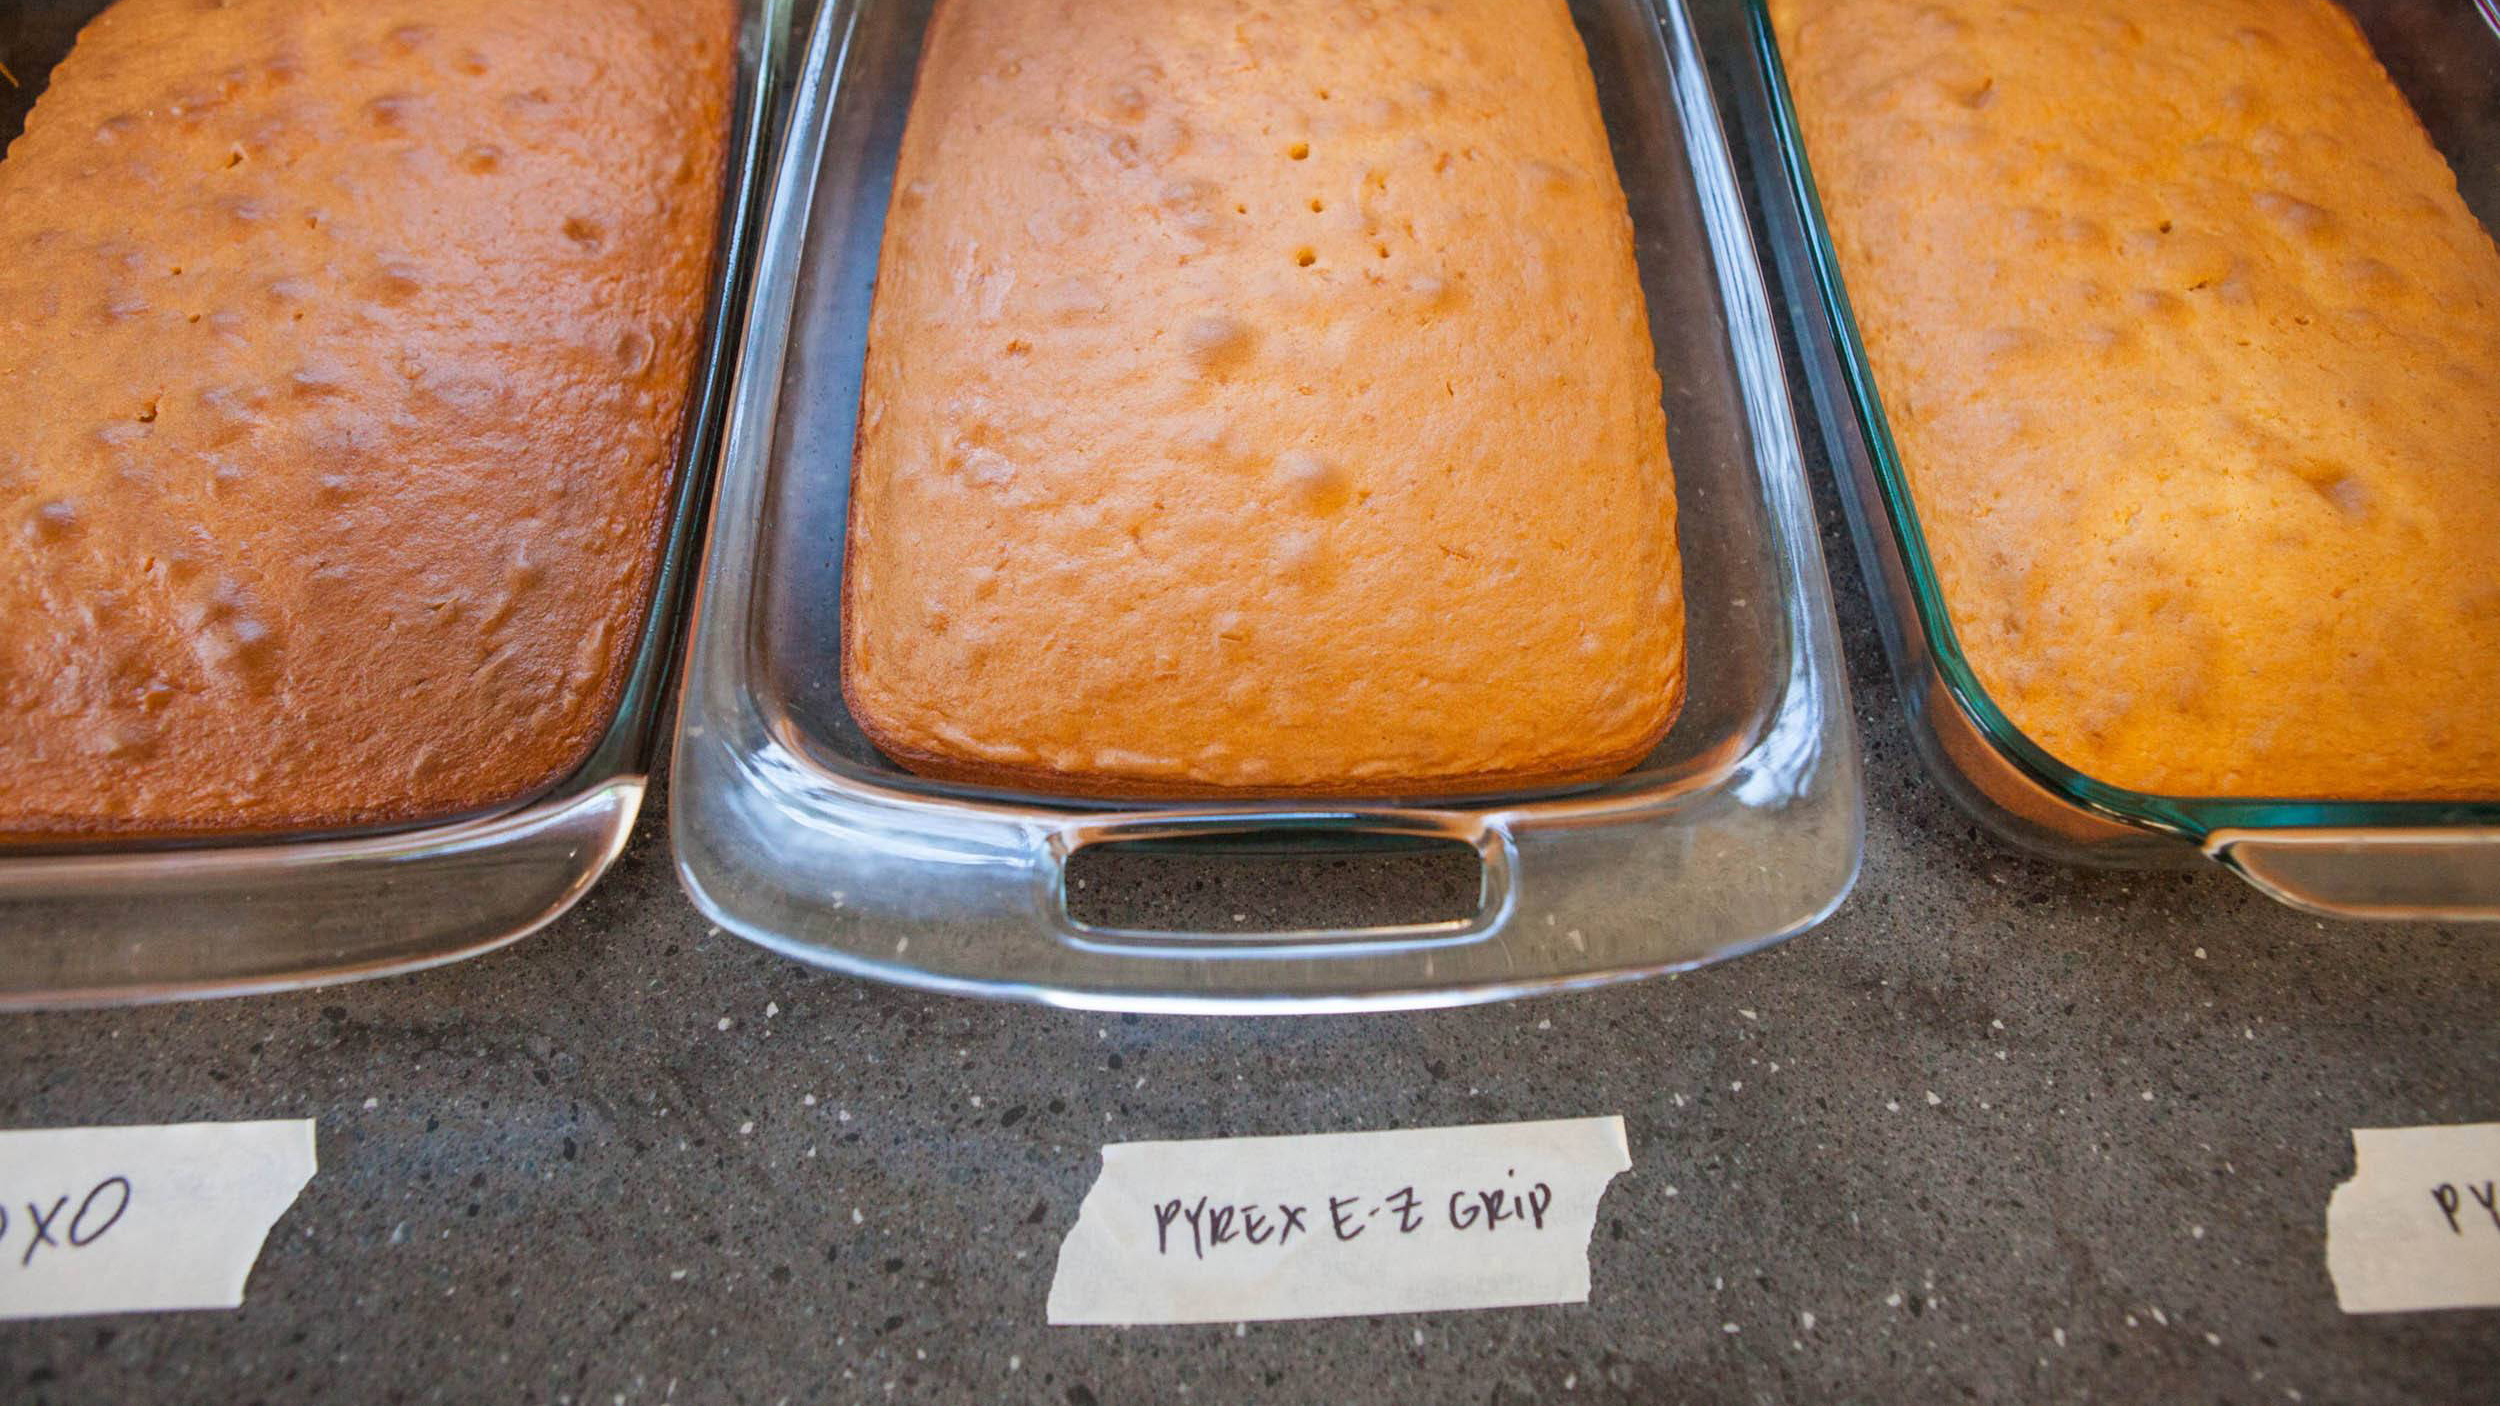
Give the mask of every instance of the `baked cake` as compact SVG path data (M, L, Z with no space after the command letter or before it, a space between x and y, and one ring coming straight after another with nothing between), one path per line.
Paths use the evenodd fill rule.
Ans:
M1653 749L1683 689L1682 606L1663 412L1630 224L1584 51L1562 0L1102 4L1071 0L943 0L928 32L883 242L855 459L845 572L843 681L850 710L874 742L903 765L937 777L1089 795L1431 794L1555 784L1620 772Z
M578 765L612 718L647 609L713 260L737 15L731 0L120 0L82 31L0 168L0 684L0 837L137 836L323 828L448 816L524 797Z
M2077 771L2122 788L2181 796L2447 798L2500 796L2500 250L2349 16L2325 0L2092 0L2046 5L1974 0L1772 0L1775 26L1847 288L1958 637L1984 687L2023 732Z

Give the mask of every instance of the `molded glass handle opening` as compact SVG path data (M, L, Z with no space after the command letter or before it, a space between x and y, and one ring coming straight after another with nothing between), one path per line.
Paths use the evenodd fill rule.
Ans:
M1056 834L1054 901L1069 927L1095 940L1183 940L1199 949L1227 944L1300 948L1479 936L1507 902L1510 861L1504 837L1469 817L1416 814L1250 814L1236 815L1173 814L1076 823ZM1342 904L1314 922L1308 906L1308 880L1331 870L1329 890ZM1298 914L1288 926L1266 917L1281 908ZM1357 884L1343 882L1348 869L1361 876Z

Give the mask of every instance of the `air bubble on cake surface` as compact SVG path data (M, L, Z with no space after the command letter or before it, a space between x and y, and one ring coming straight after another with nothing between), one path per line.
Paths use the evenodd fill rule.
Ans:
M2387 264L2375 258L2361 256L2344 260L2339 268L2344 276L2358 290L2380 298L2405 291L2409 285L2404 276Z
M1343 470L1312 453L1301 451L1289 451L1277 457L1276 469L1279 482L1295 500L1314 511L1327 512L1342 506L1349 494L1350 478Z
M1062 322L1075 321L1098 315L1107 310L1110 304L1102 288L1090 279L1072 276L1056 280L1041 291L1038 298L1039 308L1046 315Z
M1219 416L1210 416L1183 427L1177 437L1177 444L1184 452L1211 460L1220 467L1232 467L1244 457L1237 432L1228 421Z
M1013 461L995 450L976 445L962 449L958 462L959 471L967 482L980 487L997 487L1012 480L1016 471Z
M401 261L382 264L374 274L374 289L384 301L397 302L413 296L424 289L426 281L423 268L413 263Z
M1036 208L1026 219L1026 230L1036 244L1046 245L1072 243L1091 230L1094 222L1094 208L1091 202L1058 202L1044 204Z
M1113 84L1106 94L1106 107L1109 114L1118 119L1134 122L1143 118L1149 106L1145 93L1134 83L1124 81Z
M155 749L156 739L153 729L132 719L113 718L86 724L79 732L77 745L82 753L96 758L125 760L144 756Z
M26 517L25 534L36 543L47 543L62 541L71 535L77 527L77 515L73 501L62 497L39 505Z
M1191 129L1178 117L1169 113L1159 113L1147 122L1141 132L1140 145L1149 158L1158 162L1171 160L1187 152L1191 144Z
M618 335L615 345L615 354L618 367L627 377L637 377L649 369L653 362L655 347L653 339L640 329L629 328Z
M1182 328L1182 341L1191 360L1203 370L1214 371L1236 363L1247 356L1252 349L1253 333L1249 325L1239 318L1228 314L1203 314L1192 318Z
M1319 536L1310 530L1291 529L1277 534L1272 550L1272 559L1279 570L1287 572L1301 571L1317 563L1322 548Z
M315 362L301 365L288 375L289 386L295 395L308 398L325 398L347 394L349 378L348 373L336 365Z
M1978 348L1983 356L1993 359L2023 354L2039 346L2042 339L2036 329L2020 326L2005 326L1984 331L1977 339Z
M377 127L387 130L396 130L403 128L420 107L423 100L414 94L394 93L375 98L368 103L366 109L369 120Z
M2295 234L2313 238L2323 235L2331 225L2331 217L2325 209L2312 203L2279 191L2259 192L2251 201L2260 213Z
M2128 293L2127 304L2132 311L2148 316L2166 316L2181 310L2183 306L2178 296L2164 289L2154 288L2141 288Z
M1574 173L1557 163L1540 158L1530 158L1522 164L1522 175L1530 191L1543 194L1566 192L1578 182Z

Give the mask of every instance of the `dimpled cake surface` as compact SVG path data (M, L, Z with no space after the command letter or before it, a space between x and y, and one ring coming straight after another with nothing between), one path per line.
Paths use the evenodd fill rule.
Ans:
M374 0L120 0L81 32L0 168L0 837L272 831L442 817L519 798L576 766L614 714L646 610L711 268L736 17L728 0Z
M1682 700L1682 599L1664 421L1629 221L1581 42L1560 0L1100 4L1077 0L944 0L928 34L886 230L866 366L845 571L843 681L850 708L872 740L906 767L944 777L1084 794L1425 794L1579 780L1623 770L1652 749Z
M2348 16L2324 0L2087 0L2057 4L1772 0L1774 23L1845 281L1955 629L1982 685L2021 730L2078 772L2118 786L2165 795L2439 799L2500 796L2500 250L2462 200L2455 178Z

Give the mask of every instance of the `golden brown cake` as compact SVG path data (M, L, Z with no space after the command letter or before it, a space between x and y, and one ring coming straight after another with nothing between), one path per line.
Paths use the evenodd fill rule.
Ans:
M2085 0L2055 4L1895 0L1772 0L1775 25L1846 283L1956 630L1986 689L2023 731L2076 770L2114 785L2169 795L2420 798L2500 796L2500 250L2460 199L2455 179L2345 13L2325 0Z
M1079 0L945 0L928 35L884 241L865 378L846 557L844 683L850 709L881 749L929 775L1069 792L1117 795L1439 793L1587 779L1623 769L1652 749L1682 698L1682 609L1663 415L1628 218L1584 54L1561 0L1103 4Z
M255 831L448 816L520 797L573 768L610 721L645 614L712 260L736 19L730 0L120 0L83 31L0 167L0 833L0 837Z

